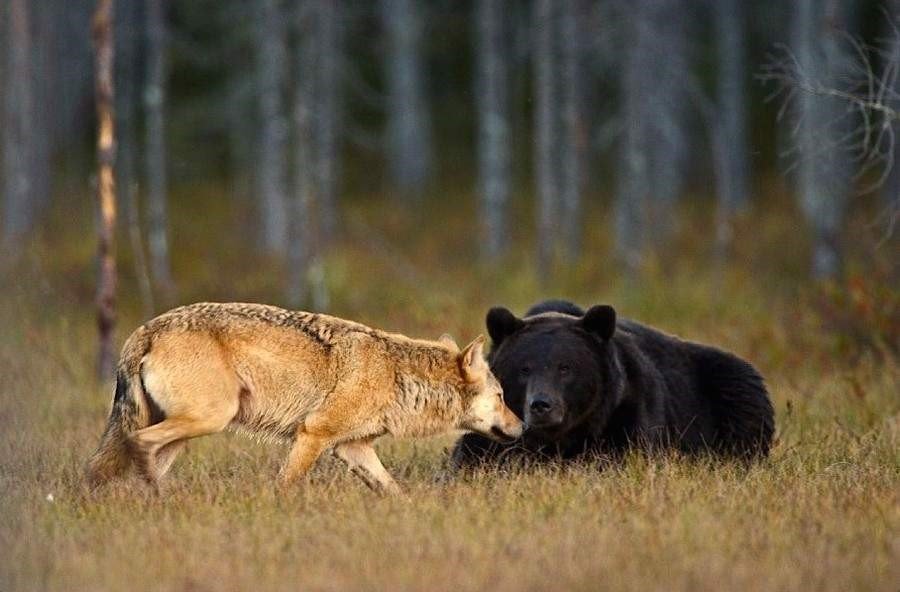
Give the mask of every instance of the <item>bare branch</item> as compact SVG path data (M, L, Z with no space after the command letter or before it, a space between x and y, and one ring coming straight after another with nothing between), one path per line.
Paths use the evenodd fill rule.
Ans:
M778 45L757 77L761 81L775 85L772 91L766 98L766 102L783 100L777 115L780 122L795 102L805 95L834 100L845 106L840 115L829 121L808 122L798 118L791 132L795 138L802 128L815 136L817 149L823 153L837 148L852 152L860 165L854 178L865 183L858 189L864 193L872 192L885 184L894 166L897 132L900 127L900 90L897 83L900 70L900 29L895 21L885 13L890 38L877 40L874 45L869 45L846 33L841 33L839 37L852 51L847 52L849 60L838 73L813 72L786 45ZM793 147L784 154L795 158L800 156ZM792 169L796 167L794 163L787 166Z

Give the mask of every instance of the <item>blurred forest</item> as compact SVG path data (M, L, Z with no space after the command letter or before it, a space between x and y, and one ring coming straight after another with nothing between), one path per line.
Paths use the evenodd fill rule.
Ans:
M777 276L792 286L827 280L827 311L846 329L845 303L875 293L862 333L881 331L895 348L900 316L896 221L900 210L900 172L895 137L900 128L900 0L858 0L604 0L429 0L330 1L326 0L117 0L112 3L117 231L125 304L145 317L178 302L199 298L262 299L318 310L357 311L352 292L386 279L380 270L360 265L348 280L346 260L356 249L383 262L391 277L410 283L434 282L433 269L479 270L469 281L481 282L491 298L512 295L524 274L532 294L564 295L573 272L584 283L622 281L639 289L647 277L742 270L747 282ZM90 0L8 0L0 7L2 104L2 265L11 278L25 267L37 276L66 275L76 286L75 297L90 299L96 206L96 113Z
M0 0L0 591L448 590L783 591L899 591L900 549L900 0ZM95 493L86 489L82 470L111 407L110 372L119 345L139 323L173 306L196 301L254 301L321 311L423 339L449 332L462 343L483 332L487 308L501 304L522 315L535 301L552 297L614 305L619 315L737 353L761 370L771 395L778 425L771 457L751 466L709 458L633 454L622 462L539 466L455 476L447 472L453 438L378 442L379 454L409 493L411 504L376 498L338 462L319 462L307 486L278 491L271 486L288 444L223 435L193 442L161 497L127 479Z

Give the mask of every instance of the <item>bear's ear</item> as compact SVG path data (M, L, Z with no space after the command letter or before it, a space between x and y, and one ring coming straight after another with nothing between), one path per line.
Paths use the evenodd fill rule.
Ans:
M508 309L501 307L494 307L489 310L486 317L486 324L488 332L495 346L499 345L504 339L522 327L525 323L513 315Z
M578 322L585 330L595 334L604 340L609 340L614 334L616 327L616 313L613 307L608 305L597 305L590 308Z

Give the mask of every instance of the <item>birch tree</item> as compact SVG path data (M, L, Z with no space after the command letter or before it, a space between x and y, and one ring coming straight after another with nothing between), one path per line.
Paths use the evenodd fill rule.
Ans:
M299 1L295 7L295 24L298 38L294 52L295 74L293 116L293 142L294 158L293 193L290 203L290 217L287 284L287 301L291 306L300 307L307 299L307 279L314 241L313 236L313 200L314 184L312 116L315 92L314 28L310 22L312 14L309 3Z
M298 40L294 51L295 77L293 116L293 138L294 160L293 194L290 203L290 237L288 253L287 300L294 308L309 304L315 310L326 310L328 305L328 295L325 283L320 239L321 229L316 200L317 189L315 163L315 138L313 120L313 110L315 106L318 40L316 36L314 4L310 2L298 2L295 14L295 26L298 33Z
M115 48L116 127L117 131L116 184L127 223L129 240L144 316L149 318L154 313L154 301L141 231L139 199L137 193L138 184L135 166L137 140L136 135L136 92L140 84L138 56L142 47L140 40L140 19L139 0L120 0L116 11Z
M558 96L558 58L554 33L558 16L557 5L553 0L535 0L533 17L534 37L533 49L535 106L534 111L534 132L535 138L534 155L537 196L537 273L542 282L548 277L558 236L559 178L556 163L558 144L558 123L556 115Z
M425 5L415 0L381 0L381 13L383 25L387 35L387 49L385 60L388 94L387 109L387 144L391 177L402 194L413 196L421 194L432 167L431 123L426 97L422 50L423 17L421 13Z
M167 178L165 135L165 106L167 87L167 75L165 5L165 0L146 0L146 85L144 95L145 117L145 157L148 242L152 275L159 292L161 301L166 307L174 302L174 286L170 265L168 231Z
M257 27L258 95L260 114L257 178L262 224L262 244L269 254L283 255L286 251L288 233L286 191L286 167L287 125L282 94L284 90L287 62L285 16L280 0L261 0Z
M643 64L655 78L654 90L646 100L647 109L643 122L650 127L651 141L648 147L651 151L652 163L651 190L652 208L649 215L654 247L663 249L677 227L674 207L683 190L689 156L690 134L687 107L690 103L689 88L692 81L689 62L688 31L691 24L689 12L681 0L647 0L646 15L650 28L643 31L650 35L647 40L651 62Z
M647 130L641 119L645 116L641 102L645 86L649 83L640 65L641 56L639 51L633 50L626 53L623 71L621 106L624 132L621 142L621 162L615 206L615 247L617 258L632 272L640 266L648 232L646 226L650 195L649 168L647 145Z
M892 193L900 130L900 97L897 80L900 69L900 26L896 13L884 12L883 28L888 33L870 45L851 35L847 28L854 17L855 4L833 0L820 0L798 5L795 16L793 45L778 52L764 68L760 79L777 84L770 98L785 97L781 113L792 113L792 148L786 152L789 166L797 169L797 193L814 235L812 274L821 277L835 276L840 268L840 232L847 203L852 193L886 192L888 207L877 222L885 221L890 236L900 214L895 206L898 194Z
M818 277L833 277L839 272L841 256L839 237L853 176L851 153L841 140L856 125L853 115L838 98L803 92L798 95L795 114L797 120L796 129L797 188L801 207L813 230L812 273ZM840 89L849 74L850 58L840 32L847 30L847 8L841 0L798 0L795 7L793 39L798 67L808 76L828 88Z
M689 145L689 136L685 108L688 103L689 73L686 26L688 19L679 0L636 0L628 18L627 37L621 86L621 100L623 135L621 142L621 163L615 210L617 255L626 267L633 270L639 265L650 243L661 249L675 229L674 205L682 190Z
M34 119L33 88L31 23L32 5L29 0L10 0L8 5L4 7L7 31L5 33L6 56L3 114L3 197L2 224L4 252L11 253L19 249L21 241L31 227L35 213L34 179L33 179L36 137L31 127Z
M581 65L583 37L580 21L586 18L581 0L562 0L559 4L560 15L558 19L559 33L561 86L560 97L562 123L560 149L559 172L561 211L561 230L566 258L571 261L581 254L581 215L582 173L587 142L587 133L582 104L584 90L582 86L585 73Z
M475 92L478 114L478 160L479 186L483 240L483 259L494 262L508 247L507 209L510 190L511 164L511 149L509 103L509 69L508 48L505 39L504 21L509 7L505 0L479 0L476 5L475 15L476 31L476 87Z
M339 4L330 0L314 0L315 6L317 37L316 62L318 66L315 99L314 123L316 144L315 167L318 205L322 231L321 241L324 245L333 237L337 227L337 184L339 160L339 129L342 93L337 75L343 58Z
M51 203L52 183L51 159L60 137L54 126L56 117L55 111L62 108L56 95L59 66L58 54L56 50L56 36L58 32L58 15L65 10L32 2L32 69L31 94L34 105L39 107L33 108L29 132L33 146L31 153L30 173L32 197L32 223Z
M748 15L742 0L719 0L713 3L716 45L718 52L717 100L716 121L713 143L718 202L717 221L717 249L721 255L731 242L732 233L731 224L734 214L748 201L750 176L746 124L746 99L744 77L747 68L744 23Z

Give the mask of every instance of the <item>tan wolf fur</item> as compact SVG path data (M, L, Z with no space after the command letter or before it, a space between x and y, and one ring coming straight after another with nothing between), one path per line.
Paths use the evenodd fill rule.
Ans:
M473 430L498 439L513 439L522 434L522 423L503 403L501 387L483 359L483 335L462 350L446 334L437 341L415 340L323 314L287 310L268 305L236 303L198 303L171 310L139 327L125 342L119 363L112 409L99 447L88 463L88 481L95 486L125 472L132 463L154 488L188 439L233 428L256 434L290 439L294 442L279 477L284 484L304 476L323 451L330 449L372 488L395 494L401 491L375 454L372 442L381 435L424 437L455 429Z

